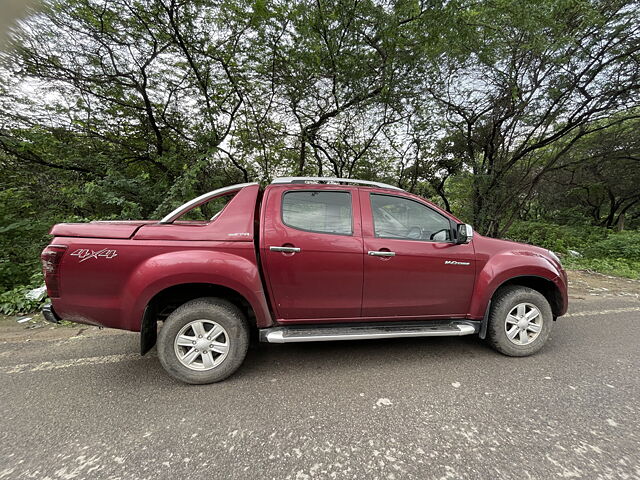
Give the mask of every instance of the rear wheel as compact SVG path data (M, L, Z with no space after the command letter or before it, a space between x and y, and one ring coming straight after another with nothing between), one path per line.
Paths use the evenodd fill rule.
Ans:
M499 290L494 297L491 307L487 332L487 340L492 347L503 354L511 356L526 356L534 354L543 347L551 332L553 321L553 316L551 308L547 300L540 292L524 286L508 286Z
M161 364L171 376L181 381L192 384L204 384L222 381L237 370L245 358L249 342L249 328L245 317L237 307L226 300L206 297L187 302L172 312L164 323L158 338L158 354Z

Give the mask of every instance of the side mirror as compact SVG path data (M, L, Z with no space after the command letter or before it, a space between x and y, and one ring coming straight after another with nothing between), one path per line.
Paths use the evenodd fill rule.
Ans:
M457 224L457 237L456 244L467 244L471 242L473 238L473 228L468 224Z

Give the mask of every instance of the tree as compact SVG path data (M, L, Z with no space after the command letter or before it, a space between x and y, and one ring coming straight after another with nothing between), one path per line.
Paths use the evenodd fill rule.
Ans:
M626 216L634 218L640 215L640 140L640 120L626 122L604 130L600 130L581 139L570 153L564 156L547 176L548 185L542 189L541 202L549 214L557 214L574 208L591 220L593 224L623 230Z
M637 0L450 1L396 0L283 1L243 0L44 0L42 9L23 21L11 40L12 48L0 54L0 164L6 207L0 215L0 228L16 234L7 244L28 241L19 223L19 215L37 215L42 222L29 238L44 236L48 224L61 219L159 217L187 199L222 185L292 174L354 177L385 181L430 198L485 233L501 237L516 218L541 217L575 222L587 215L600 225L634 225L639 210L634 188L635 174L616 182L621 169L637 172L635 136L639 111L640 29ZM610 152L634 152L627 158L611 157ZM13 254L7 264L28 265ZM570 191L566 196L553 191L559 184Z
M444 51L439 64L429 73L427 92L441 108L440 116L446 119L453 154L459 156L473 175L473 222L480 231L493 235L503 235L525 204L529 201L547 172L556 165L581 138L597 130L605 130L637 116L632 107L638 105L639 81L640 25L637 20L637 4L625 2L586 2L525 1L472 4L462 9L454 25L461 25L458 42L442 46L451 53ZM614 113L617 117L609 123L606 119Z

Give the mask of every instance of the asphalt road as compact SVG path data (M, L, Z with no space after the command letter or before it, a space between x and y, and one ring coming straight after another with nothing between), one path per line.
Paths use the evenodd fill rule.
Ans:
M547 347L536 356L516 360L497 354L476 339L468 337L286 345L263 345L251 350L243 366L231 379L216 385L186 387L165 375L155 355L137 357L137 334L100 332L63 338L0 341L0 479L77 479L288 478L545 479L549 478L640 479L640 302L634 298L574 300L571 315L558 321Z

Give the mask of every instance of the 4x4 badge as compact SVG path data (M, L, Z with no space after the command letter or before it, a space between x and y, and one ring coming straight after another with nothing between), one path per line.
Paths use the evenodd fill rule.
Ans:
M101 257L109 259L113 258L117 256L117 250L113 249L103 249L99 251L96 251L88 249L77 249L69 255L73 256L77 256L79 259L79 264L85 261L93 258L98 259L98 257Z

